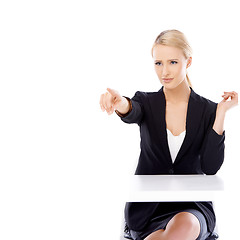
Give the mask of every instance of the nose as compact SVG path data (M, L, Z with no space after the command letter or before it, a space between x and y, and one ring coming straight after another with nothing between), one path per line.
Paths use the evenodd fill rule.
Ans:
M169 73L169 69L168 66L164 65L163 68L163 69L162 73L163 77L168 77Z

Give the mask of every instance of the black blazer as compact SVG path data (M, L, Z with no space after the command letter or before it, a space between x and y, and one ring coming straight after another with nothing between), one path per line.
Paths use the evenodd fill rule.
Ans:
M157 92L136 92L134 96L131 100L132 108L131 112L126 115L119 115L124 122L129 123L136 123L140 126L141 142L141 150L137 168L135 174L140 175L167 174L215 174L220 168L224 159L224 150L225 130L221 136L212 129L216 114L217 104L195 93L192 88L189 99L187 111L186 128L186 134L182 145L174 162L172 162L167 140L167 136L165 116L166 102L163 87ZM129 228L136 231L142 230L146 225L154 212L161 203L150 202L148 203L127 203L125 209L125 219ZM212 232L215 225L215 216L211 202L195 202L196 208L201 210L208 222L208 229Z
M220 168L224 159L224 150L225 130L221 136L215 132L212 128L215 119L217 104L197 94L191 89L187 110L186 127L186 134L182 145L174 162L172 162L167 140L166 122L165 120L166 102L163 87L157 92L146 93L137 91L131 100L132 106L132 111L125 116L121 116L122 120L127 123L136 123L140 126L141 144L141 150L137 168L135 174L140 175L169 174L215 174Z

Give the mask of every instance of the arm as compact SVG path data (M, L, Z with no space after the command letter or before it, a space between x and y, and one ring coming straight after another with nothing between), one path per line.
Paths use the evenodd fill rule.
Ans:
M205 174L212 175L217 173L217 172L220 168L224 160L224 156L225 144L224 145L225 137L225 131L223 131L221 135L216 132L213 128L213 123L215 118L215 114L216 113L212 114L210 118L210 122L206 135L204 139L203 145L200 152L201 164L202 170Z
M222 134L224 130L224 121L226 112L231 108L237 105L238 103L238 95L237 93L233 91L234 92L224 92L224 96L223 94L222 96L224 99L218 104L216 114L216 118L214 123L213 128L219 135L223 135ZM226 101L230 98L232 99L230 101Z
M126 98L128 101L130 106L129 110L126 114L122 114L117 111L114 112L118 113L116 114L122 118L120 119L126 123L135 123L140 124L143 118L144 114L144 109L141 98L142 93L138 91L138 93L137 91L132 99Z
M225 115L225 111L221 111L219 108L219 104L216 111L216 116L213 127L213 130L220 135L222 135L224 131L224 123Z
M224 92L223 99L217 106L216 110L216 114L212 114L210 118L210 123L208 127L207 133L201 150L201 161L202 169L205 174L216 174L220 168L224 160L224 150L225 146L224 143L225 139L224 122L226 111L233 107L237 105L238 101L238 94L235 92ZM231 101L227 101L229 97L231 97Z
M118 116L121 117L122 120L127 123L136 123L140 124L141 121L144 114L143 113L143 108L140 95L142 95L141 92L136 92L133 98L131 99L122 96L115 90L108 88L107 87L108 92L105 92L107 93L101 95L100 102L100 106L102 110L102 111L106 111L109 115L113 113L115 111Z

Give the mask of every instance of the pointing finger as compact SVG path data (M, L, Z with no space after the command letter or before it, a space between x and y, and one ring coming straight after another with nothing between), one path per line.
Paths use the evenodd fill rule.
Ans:
M117 98L121 97L119 93L115 90L110 88L107 88L107 90L113 97L117 97Z

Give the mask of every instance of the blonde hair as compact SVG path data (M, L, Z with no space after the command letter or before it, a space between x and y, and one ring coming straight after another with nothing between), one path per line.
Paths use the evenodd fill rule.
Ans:
M190 57L192 57L192 49L189 44L184 34L181 32L177 30L173 29L174 30L166 30L160 33L157 37L153 45L151 53L153 57L153 51L154 47L158 44L180 48L182 50L185 57L187 59ZM192 87L191 81L190 80L188 76L188 74L186 74L187 81L190 87Z

